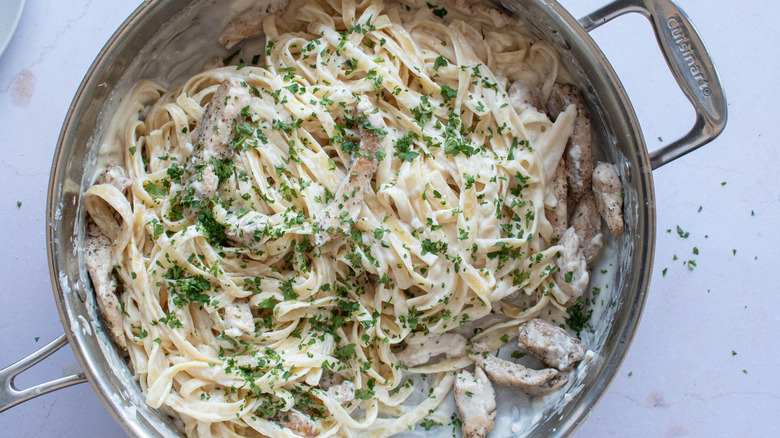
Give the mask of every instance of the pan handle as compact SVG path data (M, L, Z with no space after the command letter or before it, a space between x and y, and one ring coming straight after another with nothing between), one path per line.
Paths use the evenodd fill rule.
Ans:
M590 31L615 18L626 13L635 12L644 15L651 23L664 57L673 75L681 89L695 109L696 117L693 128L684 136L665 146L650 153L651 168L656 169L706 144L717 137L725 127L727 118L727 107L725 94L716 69L697 31L684 12L670 0L617 0L580 19L580 23L586 30Z
M14 379L20 374L52 354L68 343L66 335L62 334L52 342L26 357L0 371L0 413L16 405L41 395L76 384L88 381L83 373L67 376L47 382L22 390L17 389L14 384Z

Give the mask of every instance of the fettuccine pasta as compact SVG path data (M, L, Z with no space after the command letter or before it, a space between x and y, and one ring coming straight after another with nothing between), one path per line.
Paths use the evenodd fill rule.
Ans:
M456 372L474 364L467 356L453 354L407 366L398 357L416 338L431 341L441 334L457 333L492 350L516 336L518 326L540 315L544 309L568 304L555 276L560 249L544 211L550 204L550 184L574 125L576 111L570 106L552 122L544 110L515 103L507 91L513 83L528 84L546 101L562 70L555 50L531 36L522 22L484 7L408 1L293 0L290 5L262 18L266 53L244 53L190 78L174 89L153 81L139 82L127 97L107 141L116 141L124 156L125 187L104 177L85 193L90 218L111 242L111 258L122 316L118 324L132 367L150 405L176 411L188 436L351 436L384 437L408 430L425 421L451 419L438 408L453 388ZM228 119L205 125L221 104L238 106ZM217 154L206 145L214 135L225 135L227 148ZM414 395L423 375L429 392ZM369 167L362 174L357 161Z

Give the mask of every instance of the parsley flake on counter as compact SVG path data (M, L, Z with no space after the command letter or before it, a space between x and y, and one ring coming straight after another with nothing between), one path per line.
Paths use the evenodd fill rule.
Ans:
M22 204L22 201L18 201L16 202L17 208L21 208Z
M684 238L688 238L690 234L689 232L685 231L678 225L677 226L677 232L680 237Z

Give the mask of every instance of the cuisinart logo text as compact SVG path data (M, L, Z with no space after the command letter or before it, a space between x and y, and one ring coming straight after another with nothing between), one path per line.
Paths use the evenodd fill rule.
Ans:
M709 96L713 93L709 87L708 79L704 76L694 53L693 48L688 42L688 36L683 26L676 17L671 17L666 21L667 26L671 31L672 38L677 48L680 52L688 66L690 74L697 82L698 87L705 96Z

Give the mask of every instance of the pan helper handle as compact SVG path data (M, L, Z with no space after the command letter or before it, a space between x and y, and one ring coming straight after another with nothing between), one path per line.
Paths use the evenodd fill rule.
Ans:
M697 116L693 128L682 137L662 148L650 152L651 167L655 169L684 155L706 144L718 136L725 127L727 118L727 107L725 94L716 69L696 29L682 10L670 0L617 0L578 20L588 32L625 13L634 12L644 15L651 23L660 47L668 65L680 88L694 107Z
M41 395L76 384L86 382L84 374L78 374L67 376L47 382L22 390L15 388L14 379L20 374L52 354L68 343L66 335L62 334L56 339L30 355L0 371L0 413L16 405Z

